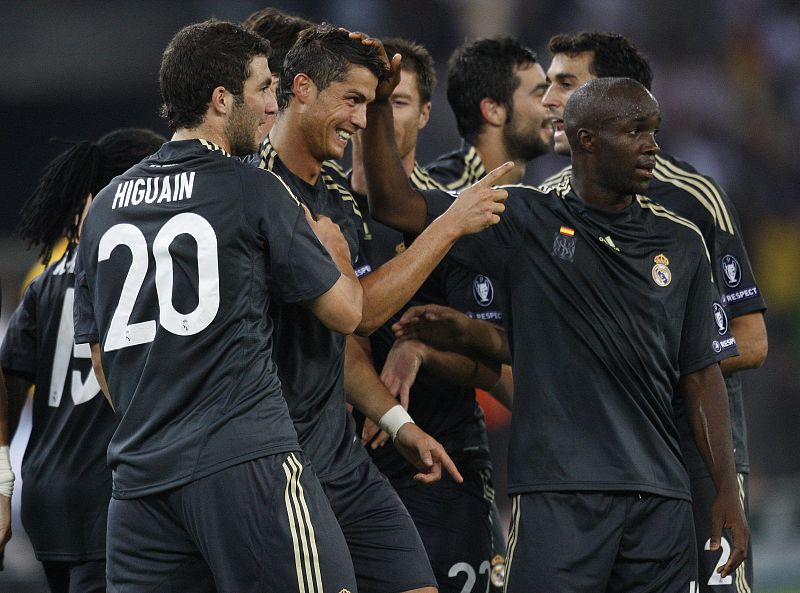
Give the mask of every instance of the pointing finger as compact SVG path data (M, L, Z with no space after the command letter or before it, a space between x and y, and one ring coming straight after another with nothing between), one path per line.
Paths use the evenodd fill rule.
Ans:
M476 183L485 187L491 187L498 180L511 171L514 167L514 163L511 161L507 161L484 176L485 177Z

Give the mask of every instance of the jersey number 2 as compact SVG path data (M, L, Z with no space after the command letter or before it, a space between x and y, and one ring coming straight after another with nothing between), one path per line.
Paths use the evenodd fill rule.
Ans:
M717 571L720 567L725 565L730 557L731 549L730 544L723 536L720 541L722 552L720 558L711 575L708 581L708 586L729 585L733 582L732 574L723 578ZM704 545L704 549L708 551L710 548L711 541L709 538Z
M152 246L152 250L156 265L155 284L159 305L159 324L170 333L185 336L197 334L210 325L218 312L220 300L217 240L215 232L206 219L194 213L181 213L168 220L156 235ZM148 268L148 247L146 239L140 229L131 224L123 223L111 227L102 237L99 244L98 262L106 261L117 246L124 245L132 252L132 262L122 288L119 302L112 317L104 347L107 352L154 341L156 330L156 320L151 320L129 324L131 314L145 279ZM172 301L174 275L172 257L169 250L173 241L181 234L189 234L197 243L198 295L198 304L194 311L180 314L174 307Z

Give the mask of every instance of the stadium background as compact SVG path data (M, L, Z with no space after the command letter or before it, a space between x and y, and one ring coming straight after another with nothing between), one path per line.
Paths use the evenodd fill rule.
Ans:
M435 93L431 121L420 137L418 160L423 164L460 143L445 95L446 60L452 50L466 39L503 34L516 35L538 52L545 69L549 61L545 43L553 33L586 29L616 31L632 39L651 57L655 73L654 92L664 112L660 144L715 177L737 205L756 275L767 301L770 354L762 369L746 373L746 395L751 451L751 528L755 546L756 592L800 592L800 430L800 235L800 202L797 189L800 116L800 4L794 0L505 0L339 0L335 2L284 0L265 4L250 0L161 2L154 0L121 2L41 0L21 3L3 2L0 23L0 62L5 84L0 94L3 198L0 202L0 274L3 292L0 337L19 297L19 286L34 257L13 234L22 200L33 189L42 166L61 150L48 139L95 139L116 126L144 126L169 134L157 115L159 55L174 32L185 24L213 17L238 21L267 4L319 21L325 20L378 36L401 35L423 43L435 57L440 83ZM40 592L47 588L18 519L19 494L15 498L14 537L6 550L6 571L0 574L0 591L11 593ZM503 492L507 416L495 416L492 440L499 491ZM529 166L526 181L535 183L564 165L564 159L550 155ZM29 424L26 420L11 449L18 468Z

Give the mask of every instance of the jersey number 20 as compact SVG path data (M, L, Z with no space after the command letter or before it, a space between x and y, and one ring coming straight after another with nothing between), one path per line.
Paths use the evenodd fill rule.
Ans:
M220 300L218 259L216 234L207 220L195 213L181 213L169 219L155 236L152 247L156 266L155 283L159 305L159 325L173 334L184 336L197 334L210 325L218 312ZM148 267L148 245L144 234L135 225L124 223L111 227L102 237L99 244L98 262L106 261L117 246L124 245L132 252L132 262L122 288L119 302L112 317L104 347L107 352L154 341L156 330L156 320L151 320L129 324L131 314L146 276ZM173 261L169 249L173 241L181 234L189 234L197 243L198 304L194 311L187 313L178 312L173 305L172 300L174 278Z

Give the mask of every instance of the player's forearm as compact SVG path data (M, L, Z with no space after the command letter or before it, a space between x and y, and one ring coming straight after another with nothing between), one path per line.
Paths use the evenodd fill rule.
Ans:
M468 320L466 336L466 344L473 353L486 359L495 361L507 365L511 365L511 355L506 333L504 329L485 321L474 319Z
M457 237L457 233L445 218L441 217L433 222L406 250L361 279L362 286L364 290L364 303L362 321L356 333L367 336L381 326L410 300L453 245Z
M10 444L12 432L10 432L9 409L6 384L3 373L0 369L0 446L6 446Z
M714 482L718 492L735 492L737 488L728 399L724 381L718 364L713 364L701 370L682 377L679 383L679 389L685 401L686 416L693 433L695 442Z
M739 356L730 357L719 363L724 376L734 372L748 369L759 368L763 363L768 353L768 338L763 313L757 312L732 318L730 326L730 332L736 340Z
M0 415L6 414L4 422L0 417L0 445L5 444L10 444L16 433L20 419L28 394L33 383L19 374L7 371L4 371L5 379L5 400L0 406ZM0 394L0 400L2 400L2 394Z
M511 410L513 406L514 387L512 367L504 363L501 367L501 373L499 381L488 391L494 398L508 409Z
M374 367L371 354L371 349L368 339L352 335L347 337L345 353L345 362L344 377L346 400L356 409L377 424L386 412L397 405L397 401L389 392L380 379Z
M363 165L366 176L370 213L374 219L401 232L420 233L425 227L427 220L427 206L423 196L413 188L403 167L394 136L392 108L390 102L377 100L368 105L367 112L368 125L362 132Z
M358 194L367 195L368 192L367 183L363 160L363 150L360 132L352 136L351 140L352 144L352 166L350 178L350 185L352 190Z
M461 354L450 352L444 352L428 346L423 356L423 368L435 375L451 383L467 387L488 390L492 389L500 379L501 364L497 363L487 363Z

